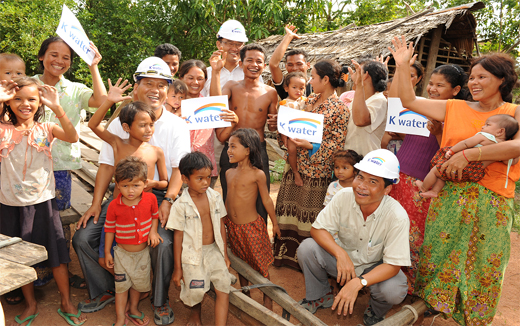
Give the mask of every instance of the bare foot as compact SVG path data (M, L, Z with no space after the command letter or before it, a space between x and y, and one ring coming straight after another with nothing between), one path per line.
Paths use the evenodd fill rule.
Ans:
M32 315L34 315L38 313L37 305L35 304L33 305L26 305L26 307L22 313L18 318L20 319L18 320L23 320L28 317ZM9 325L12 326L19 326L20 324L13 320L13 322ZM27 325L31 320L27 320L23 325Z
M427 190L428 189L424 189L423 186L423 182L419 180L416 180L415 183L419 189L421 193L422 192L426 192Z
M424 198L436 198L438 197L438 193L433 191L430 191L426 192L421 192L420 195Z
M299 173L297 172L295 172L294 175L295 179L295 183L296 185L301 187L302 185L303 187L303 181Z
M60 308L63 313L67 313L77 315L78 311L75 305L74 306L70 300L69 302L65 304L61 304ZM70 319L73 323L78 324L79 324L87 320L85 314L81 314L78 318L74 317L70 317Z
M148 324L149 322L149 317L145 315L143 319L131 317L130 315L141 317L143 314L143 313L136 309L134 310L130 309L130 311L126 314L127 318L131 320L135 325L139 325Z
M148 298L150 296L150 292L141 292L140 295L139 301L143 301L141 300ZM130 306L130 300L127 300L127 303L125 309L125 314L129 312Z
M189 326L202 326L202 325L199 312L193 311L192 311L186 325Z

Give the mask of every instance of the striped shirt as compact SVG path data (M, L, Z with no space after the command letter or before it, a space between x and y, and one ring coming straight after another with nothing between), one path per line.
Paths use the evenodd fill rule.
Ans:
M115 233L115 239L117 243L124 244L136 245L147 242L152 223L152 219L158 219L158 206L156 197L151 193L143 192L142 197L137 205L129 206L123 203L121 194L113 201L109 205L105 222L105 233Z

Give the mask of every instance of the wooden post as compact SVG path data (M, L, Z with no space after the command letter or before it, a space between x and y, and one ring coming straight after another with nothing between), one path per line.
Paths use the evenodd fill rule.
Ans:
M299 305L299 304L286 293L279 289L274 287L264 287L258 288L278 304L297 319L304 325L309 326L327 326L326 324L307 310ZM228 256L231 262L231 267L253 284L258 284L271 283L270 281L262 276L256 271L252 269L249 265L232 253L230 249L228 249Z
M376 324L378 326L385 326L406 325L410 325L414 322L415 316L411 310L407 308L402 308L402 310L391 316ZM424 313L427 309L426 303L422 300L418 300L411 305L417 313L419 319Z
M436 66L436 64L440 43L442 33L444 26L438 26L433 32L432 38L430 43L429 52L428 59L427 57L426 71L423 79L425 83L428 83L431 75ZM422 92L422 97L427 97L427 91L425 86Z

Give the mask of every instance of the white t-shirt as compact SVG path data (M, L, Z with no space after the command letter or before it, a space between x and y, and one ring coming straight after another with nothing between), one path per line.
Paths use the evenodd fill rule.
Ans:
M335 181L331 182L328 187L326 195L324 201L323 205L326 206L332 199L336 193L345 188L339 183L339 179Z
M172 168L177 168L182 157L191 151L190 138L190 134L186 122L182 119L163 108L161 117L155 123L155 131L149 143L151 145L160 147L163 151L165 156L166 166L168 173L168 181L172 173ZM114 166L114 156L112 147L108 143L103 142L99 157L99 163ZM119 117L114 119L107 130L123 139L129 139L129 134L122 129ZM160 180L157 168L155 170L154 180Z
M367 126L361 127L356 126L352 117L352 113L348 125L344 149L346 150L350 149L355 151L359 154L364 156L374 150L381 148L381 141L385 131L387 110L387 100L382 92L377 92L366 100L366 105L370 113L371 124ZM350 109L352 111L352 104Z
M220 72L220 83L222 89L226 83L231 80L236 81L241 81L244 79L244 75L243 68L238 65L231 71L227 70L224 66ZM204 87L201 93L204 97L210 96L210 89L212 73L212 68L208 66L207 71L207 79L205 83ZM263 79L260 75L260 80L262 84L264 83Z

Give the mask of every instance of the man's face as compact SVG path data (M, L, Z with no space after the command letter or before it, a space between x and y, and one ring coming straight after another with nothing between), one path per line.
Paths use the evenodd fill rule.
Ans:
M179 68L179 57L176 55L172 54L168 54L160 58L164 61L165 61L169 68L171 72L171 75L174 76L177 72Z
M134 91L138 100L143 102L149 105L152 109L156 110L163 106L167 98L167 96L169 85L167 80L158 78L142 78L139 83L136 84Z
M297 55L292 55L287 57L286 60L286 69L288 73L295 72L299 72L306 73L310 66L306 61L304 55L300 54L295 54Z
M392 187L391 186L385 187L384 180L383 178L361 171L355 176L353 181L352 186L355 197L356 203L362 208L373 209L375 210L379 205L384 196L389 194Z
M257 50L249 50L245 52L244 60L241 64L244 72L244 77L255 78L260 77L265 67L265 58L263 53Z
M226 61L228 62L232 62L236 64L240 59L240 53L239 55L240 49L244 46L244 42L239 42L226 39L223 38L221 41L217 41L217 49L222 50L227 53Z

